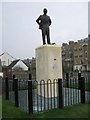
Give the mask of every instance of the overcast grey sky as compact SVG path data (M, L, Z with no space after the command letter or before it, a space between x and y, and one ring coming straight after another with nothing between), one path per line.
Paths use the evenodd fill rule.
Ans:
M41 31L38 28L38 26L36 22L37 17L41 14L43 14L42 11L45 6L48 10L48 14L51 18L52 20L52 24L50 28L51 37L51 41L54 42L56 42L56 44L60 45L64 42L67 42L71 40L77 41L78 40L87 37L88 33L88 2L3 2L2 5L2 52L7 52L16 58L22 58L20 59L35 57L35 48L41 45L42 45ZM1 45L1 40L0 43ZM1 4L0 6L1 8Z

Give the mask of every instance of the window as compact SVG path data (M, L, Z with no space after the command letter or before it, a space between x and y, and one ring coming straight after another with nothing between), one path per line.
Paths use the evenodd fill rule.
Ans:
M4 61L2 61L2 66L5 66L6 62Z
M83 63L81 58L80 63L81 65Z
M78 58L78 55L75 55L75 58Z
M80 46L79 48L80 52L82 49Z
M74 51L77 51L77 48L74 48Z
M78 56L81 57L82 57L82 53L81 55Z

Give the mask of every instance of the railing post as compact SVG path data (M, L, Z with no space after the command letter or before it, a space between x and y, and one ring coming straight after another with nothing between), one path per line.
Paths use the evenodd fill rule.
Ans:
M9 100L9 85L8 80L8 76L6 76L5 79L5 90L6 88L5 92L6 96L6 100Z
M18 96L18 79L15 78L14 81L14 85L15 97L15 106L18 107L19 107Z
M30 73L29 76L29 80L32 80L32 77Z
M15 75L13 75L13 92L15 89L15 85L14 80L15 82Z
M80 89L81 93L80 91L81 95L81 103L84 104L85 104L85 78L83 77L81 77L81 85Z
M81 73L78 73L78 89L81 89Z
M63 88L62 79L59 78L58 81L58 91L59 103L59 108L63 108L64 107L63 100Z
M32 85L31 74L29 74L28 87L28 104L29 114L32 114L33 112L33 103L32 90Z
M66 79L67 87L69 87L69 75L70 74L66 73Z

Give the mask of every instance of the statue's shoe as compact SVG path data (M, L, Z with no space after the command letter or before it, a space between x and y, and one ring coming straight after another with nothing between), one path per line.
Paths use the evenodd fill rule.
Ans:
M51 43L51 45L55 45L55 43Z

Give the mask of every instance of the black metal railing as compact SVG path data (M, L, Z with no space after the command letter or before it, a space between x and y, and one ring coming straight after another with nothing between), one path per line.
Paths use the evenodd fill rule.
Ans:
M85 77L80 74L82 73L78 73L78 76L73 78L70 78L68 72L66 75L66 79L63 80L59 78L57 79L52 80L48 79L47 81L43 80L42 80L39 82L35 80L32 80L32 78L30 74L29 75L29 80L18 80L14 75L12 79L10 79L9 80L8 75L5 79L3 83L5 84L3 84L5 87L5 98L8 100L12 101L15 105L17 107L19 107L30 114L31 114L35 113L49 110L57 108L61 108L61 109L65 106L69 106L74 104L78 104L80 103L84 104L90 101L90 82L89 78L85 76Z

